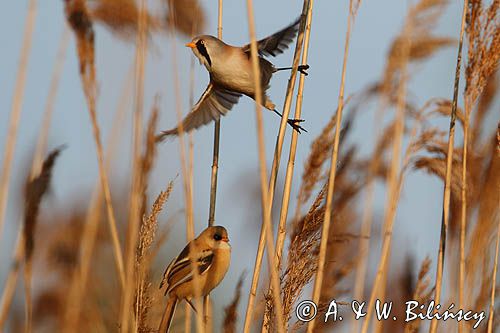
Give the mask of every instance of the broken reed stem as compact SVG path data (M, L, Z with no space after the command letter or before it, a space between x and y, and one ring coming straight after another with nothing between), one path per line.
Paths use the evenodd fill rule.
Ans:
M220 119L215 121L214 130L213 160L212 164L211 175L211 183L210 200L209 211L208 226L213 226L215 222L216 193L217 191L218 167L219 156L220 138ZM218 20L217 37L222 40L222 22L223 4L223 0L218 0Z
M340 136L340 129L342 116L344 97L346 66L348 57L350 37L352 25L354 19L353 6L353 0L349 0L349 6L346 36L344 50L343 62L338 102L338 107L336 113L336 127L334 140L334 144L331 157L331 162L329 175L327 195L325 207L325 212L322 230L318 260L318 266L315 279L312 298L314 303L319 304L321 288L323 280L324 268L326 260L326 251L328 243L328 239L331 219L332 215L331 213L332 207L338 156L338 152ZM314 332L315 319L313 319L308 323L307 330L308 333Z
M271 213L275 187L281 156L282 147L292 100L296 80L297 70L299 64L303 38L304 25L303 20L300 25L296 43L293 61L293 65L288 83L283 111L275 149L269 184L269 195L268 199L269 203L267 214L268 212L269 217ZM247 304L244 326L244 332L248 332L252 323L255 299L259 281L265 245L266 235L266 229L263 223L261 229L252 279L251 287ZM306 16L309 5L309 0L304 0L302 12L302 19Z
M262 90L260 79L260 74L257 45L255 35L255 28L253 6L253 0L247 0L247 11L251 50L251 56L252 68L254 76L255 92L256 100L255 107L257 128L259 161L261 196L262 216L262 220L266 241L268 248L268 257L273 293L272 293L274 305L276 309L282 309L280 295L280 284L277 270L274 264L274 250L273 235L271 229L271 218L269 209L270 203L268 195L268 188L266 180L267 174L265 156L265 146L261 108ZM277 333L283 333L286 331L285 324L282 311L276 311L277 317ZM244 332L247 333L249 328L245 328Z
M66 51L68 46L70 31L65 24L60 40L54 65L48 94L45 106L41 129L38 136L36 148L33 159L29 179L32 180L35 175L40 172L43 161L43 157L46 151L47 141L56 96L62 71L66 56ZM15 247L13 258L14 263L8 275L3 292L0 304L0 332L2 328L12 301L17 281L20 266L19 262L24 254L24 242L22 228L20 228Z
M444 266L446 239L450 207L451 183L452 164L454 147L455 125L457 109L458 92L459 86L462 54L463 38L465 29L466 17L468 6L468 0L464 0L461 24L456 67L453 94L452 108L450 118L450 123L447 154L445 180L443 204L440 238L437 263L434 299L436 305L440 303L442 284L442 278ZM430 325L429 332L432 333L436 333L438 322L437 320L432 320Z
M126 261L126 287L123 293L121 312L121 329L124 333L129 331L130 319L133 323L134 332L138 332L138 318L130 316L136 289L135 259L141 215L142 189L142 185L144 181L141 169L142 125L144 94L145 66L147 46L146 25L146 21L147 5L145 0L140 0L140 6L138 24L138 31L136 41L135 66L135 87L134 102L133 123L132 180L130 198L129 218L127 232Z
M215 222L216 199L217 191L218 169L219 154L220 142L220 119L215 121L214 128L213 163L212 161L211 180L210 203L209 210L208 227L213 226ZM218 14L217 37L222 41L222 26L223 4L223 0L218 0ZM204 297L204 312L206 328L211 328L210 322L211 320L210 313L210 303L209 294ZM211 330L206 330L209 332Z
M286 172L283 194L278 227L275 252L275 259L276 271L280 271L283 249L286 237L286 223L288 214L294 170L297 145L299 134L297 131L292 131L289 155ZM314 0L310 0L308 7L305 27L304 31L305 37L304 39L303 50L301 65L307 65L308 54L312 19L312 13L314 2ZM301 117L303 97L303 93L305 82L305 75L300 75L298 90L296 98L296 105L294 117L296 119L300 119ZM270 320L271 318L265 317L263 322L262 331L268 331L268 325L266 325L266 320ZM269 292L272 292L270 285L269 287ZM280 311L280 309L276 309L276 311Z
M36 0L29 0L27 14L24 29L23 42L21 50L20 57L12 102L8 131L5 142L2 170L0 178L0 240L2 234L6 211L7 201L9 191L10 177L15 148L17 139L17 135L20 119L23 103L24 91L25 89L29 57L31 50L34 29L36 16Z
M498 267L499 248L500 238L500 219L499 219L497 227L496 243L495 248L495 257L493 270L492 275L492 282L490 302L490 311L488 320L487 333L493 333L494 320L493 322L494 316L495 300L496 282L496 278ZM497 154L500 154L500 123L497 132ZM500 207L500 195L499 197L498 203ZM500 194L500 184L498 187Z
M170 31L171 32L172 58L173 77L175 94L175 107L179 131L178 135L181 166L181 170L183 182L185 204L186 206L185 212L186 222L186 235L188 243L195 238L194 230L193 211L193 201L188 168L186 156L186 147L184 139L184 130L182 122L182 109L180 87L180 82L178 73L177 52L175 41L175 16L173 11L170 11L172 16L171 20L172 24ZM199 309L203 309L203 305L202 301L198 295L201 295L201 291L199 287L199 276L198 271L195 266L196 262L192 262L191 266L192 266L195 298L195 306ZM203 315L199 313L195 315L196 321L196 331L200 333L205 333L205 327L203 321ZM169 5L172 9L173 4L172 0L169 0Z

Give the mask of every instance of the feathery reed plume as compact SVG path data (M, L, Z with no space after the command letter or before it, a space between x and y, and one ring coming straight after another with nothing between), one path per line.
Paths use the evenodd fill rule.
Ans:
M152 330L147 326L148 312L152 304L152 300L148 295L148 290L152 284L149 281L149 271L153 257L152 256L151 248L156 236L158 225L158 217L169 197L173 188L173 181L171 181L165 191L160 192L155 201L148 216L144 214L142 220L139 232L139 239L136 254L136 263L138 278L138 288L136 292L136 302L138 327L139 331L144 332ZM154 146L154 135L155 131L151 131L151 139Z
M21 51L19 64L14 91L10 116L8 131L5 144L2 168L0 176L0 237L2 233L9 189L10 177L15 146L22 107L24 91L26 80L29 56L31 49L36 13L36 0L30 0L28 4L28 11L25 23L22 48Z
M65 146L53 150L44 161L40 174L28 182L25 191L24 225L23 223L24 233L24 252L25 268L24 272L26 305L26 332L32 332L32 297L31 293L32 271L32 260L34 248L34 238L37 221L41 200L49 188L51 180L53 167L58 156Z
M163 0L168 6L168 11L165 19L168 27L173 27L180 32L188 36L202 32L205 28L205 13L198 0Z
M342 114L344 106L344 94L346 71L352 25L355 18L355 14L353 4L353 0L350 0L344 49L343 63L338 100L338 107L336 113L336 129L331 157L330 170L328 178L328 182L325 212L318 258L318 265L313 290L312 299L317 305L320 300L320 294L322 287L327 245L328 241L333 199L335 184L340 136L340 129L342 118ZM308 323L307 332L312 333L314 330L315 322L314 318Z
M90 116L96 148L100 181L105 200L108 219L115 257L115 261L122 288L125 283L125 277L122 251L118 234L115 217L112 205L109 184L105 168L104 155L102 146L100 130L98 125L96 107L97 90L95 74L95 67L94 32L92 22L84 0L65 0L65 10L66 18L74 33L75 33L81 80Z
M138 9L136 1L132 0L98 0L90 3L89 14L96 23L101 23L118 36L126 40L134 41L138 31L138 21L142 15ZM146 31L149 33L154 32L160 28L159 20L146 13Z
M223 333L237 333L236 327L238 318L238 314L237 310L240 300L242 292L242 287L245 276L245 271L240 276L240 277L236 286L235 293L232 301L224 310L225 314L223 324Z

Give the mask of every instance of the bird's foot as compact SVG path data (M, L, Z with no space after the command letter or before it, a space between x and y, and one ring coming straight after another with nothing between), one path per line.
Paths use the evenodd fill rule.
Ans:
M305 132L307 132L307 130L300 126L299 124L305 121L306 120L300 119L288 119L287 122L292 128L300 134L301 132L301 130Z
M307 70L311 67L307 64L305 65L299 65L298 67L298 71L303 74L307 76L308 75Z

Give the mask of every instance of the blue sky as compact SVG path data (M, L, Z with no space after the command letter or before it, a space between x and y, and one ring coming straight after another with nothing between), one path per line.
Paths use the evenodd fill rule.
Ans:
M228 277L215 297L216 307L229 303L239 274L245 269L251 272L260 224L260 211L253 210L258 176L254 105L250 99L244 97L222 122L219 182L216 220L228 228L233 244L233 262ZM61 1L38 2L34 40L28 70L27 82L16 151L5 227L0 240L0 283L4 282L19 219L19 207L14 204L20 197L25 168L37 137L59 41L65 23ZM78 75L74 41L71 37L55 107L49 142L51 148L64 143L68 145L56 167L52 194L43 205L44 214L50 217L50 210L61 207L67 200L89 194L97 178L97 166L91 129ZM310 68L305 87L303 110L304 125L309 132L299 137L293 192L297 191L303 164L311 143L334 112L339 88L348 5L348 1L315 1L309 59ZM346 96L356 92L380 77L391 40L400 30L409 2L383 0L367 1L362 2L353 30L346 80ZM437 250L438 234L441 209L442 185L437 179L416 173L408 177L402 194L395 227L395 246L400 247L411 241L412 246L399 251L400 255L415 253L417 263L428 254L433 258ZM117 38L102 27L98 27L96 44L99 91L98 113L104 136L109 133L115 109L134 56L134 45ZM0 30L2 50L0 69L0 146L4 147L28 1L8 1L0 12L0 21L5 28ZM146 63L145 109L148 113L157 93L161 96L161 128L170 128L175 122L172 58L172 40L167 36L155 37ZM437 53L428 64L419 66L410 88L419 104L433 97L451 97L456 55L455 47ZM194 200L196 231L201 231L205 226L208 212L213 126L207 126L194 133ZM276 0L272 1L254 0L258 37L264 37L287 25L299 15L303 1ZM178 143L174 140L161 145L149 192L153 197L180 173ZM235 45L247 44L248 38L245 0L224 2L223 35L226 42ZM125 102L129 107L127 118L122 129L122 145L118 159L113 163L112 184L128 183L130 164L131 125L130 112L133 101L129 94ZM189 67L193 56L190 50L182 47L188 38L180 37L175 40L181 84L183 110L187 111L189 95ZM459 1L451 1L435 33L457 38L461 9ZM184 206L181 179L177 178L173 196L167 205L168 217L176 213L179 217L172 232L182 236L184 228L181 210ZM361 112L353 131L353 138L364 150L363 140L373 132L373 111ZM273 113L264 111L267 160L270 167L279 120ZM282 108L288 77L286 72L275 74L269 94L275 103ZM207 12L208 19L206 33L216 35L217 13L216 2L201 1ZM195 99L202 93L209 79L205 69L196 62ZM278 66L289 66L293 52L288 51L271 61ZM182 246L182 237L168 241L167 250L178 251ZM376 211L382 214L384 196L381 190L376 199ZM282 165L286 163L289 151L284 149ZM248 288L251 279L248 275L244 288ZM443 120L442 129L447 130L447 122ZM165 265L172 259L165 254ZM285 148L290 140L288 132ZM245 296L241 305L247 305Z

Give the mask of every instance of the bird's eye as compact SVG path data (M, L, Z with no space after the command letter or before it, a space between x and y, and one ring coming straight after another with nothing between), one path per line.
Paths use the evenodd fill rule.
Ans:
M200 40L200 42L203 46L205 44L204 40Z
M222 236L218 234L215 234L213 238L217 241L218 241L222 240Z

